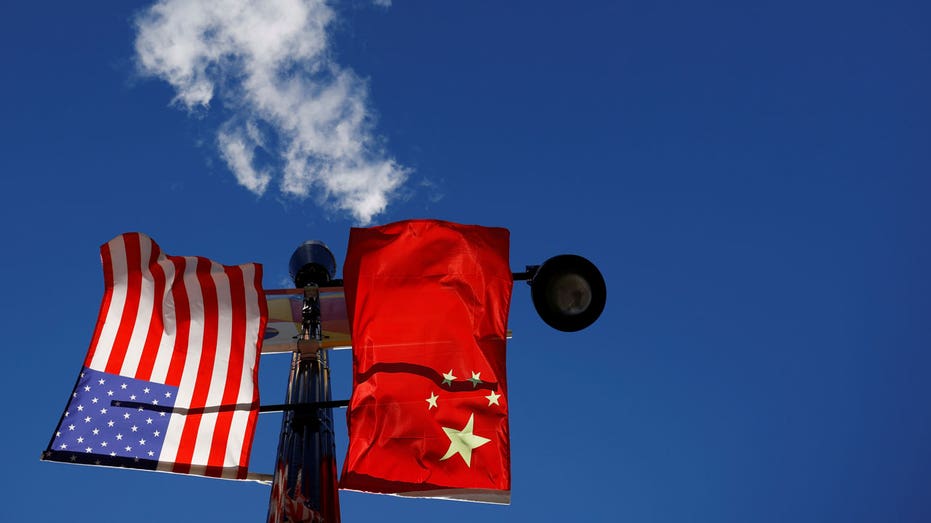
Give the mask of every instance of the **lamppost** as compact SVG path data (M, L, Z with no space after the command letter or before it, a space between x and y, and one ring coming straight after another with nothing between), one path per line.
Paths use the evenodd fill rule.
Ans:
M302 309L302 326L296 350L293 354L282 424L268 516L269 523L282 523L288 521L338 523L340 519L338 499L334 433L327 351L321 348L322 339L319 288L331 283L336 272L336 262L332 253L323 242L311 240L304 243L292 254L289 265L290 274L296 287L304 290Z

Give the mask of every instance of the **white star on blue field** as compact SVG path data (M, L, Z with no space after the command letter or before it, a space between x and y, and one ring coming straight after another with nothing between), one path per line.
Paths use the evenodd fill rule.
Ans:
M224 264L262 263L266 289L289 287L288 258L304 240L323 240L343 264L350 227L424 218L509 228L514 272L561 254L579 254L596 264L608 284L607 306L595 325L573 334L554 331L536 315L527 283L515 281L509 319L506 394L487 393L475 368L433 369L475 395L476 405L508 409L513 494L507 506L341 493L342 521L544 521L712 523L931 521L931 379L931 276L931 102L931 4L917 2L509 2L147 0L103 3L9 2L0 18L0 134L2 313L8 406L0 441L9 454L0 521L265 521L270 493L268 485L90 465L81 456L143 461L159 439L143 417L106 426L119 407L103 396L73 397L104 293L99 246L123 232L143 231L173 255L206 257ZM273 473L281 415L260 415L249 466L257 473ZM290 360L283 354L261 360L259 381L262 404L283 404ZM481 457L465 419L445 427L464 436L440 441L450 464ZM350 397L351 352L332 353L333 399ZM41 455L55 436L76 464L41 461ZM416 406L435 414L446 399L438 377L435 398L425 389ZM344 409L334 413L339 468L347 445ZM475 417L474 437L489 437Z

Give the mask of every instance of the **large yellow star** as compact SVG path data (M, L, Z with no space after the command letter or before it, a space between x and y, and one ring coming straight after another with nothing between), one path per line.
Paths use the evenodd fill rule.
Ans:
M472 451L473 450L489 442L490 439L474 435L473 430L474 414L471 414L468 422L462 430L457 430L452 428L442 427L447 436L450 440L450 445L445 455L440 460L446 460L456 454L461 455L468 467L470 467Z

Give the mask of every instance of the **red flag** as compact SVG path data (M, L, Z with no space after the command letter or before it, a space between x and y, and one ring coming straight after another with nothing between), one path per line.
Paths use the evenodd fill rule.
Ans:
M57 430L42 458L48 460L147 469L245 480L258 409L258 358L267 317L260 264L224 266L205 258L167 256L150 237L136 232L120 235L101 247L105 290L93 338L80 377Z
M353 392L348 412L349 442L340 488L368 492L507 503L510 495L510 460L505 355L508 310L513 282L508 259L508 230L429 220L412 220L371 228L352 228L344 271L345 294L353 344Z

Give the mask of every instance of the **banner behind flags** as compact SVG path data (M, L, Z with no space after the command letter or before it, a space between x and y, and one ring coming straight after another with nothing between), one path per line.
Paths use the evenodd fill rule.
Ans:
M377 227L351 230L344 272L344 286L353 344L353 391L348 412L349 442L340 488L377 493L508 503L510 495L510 460L505 355L508 310L513 282L508 259L508 230L427 220L413 220Z
M152 239L140 233L126 233L101 246L105 291L93 338L80 376L58 427L41 459L74 463L126 467L245 480L259 404L257 381L259 353L267 316L260 264L224 266L202 257L166 256Z

